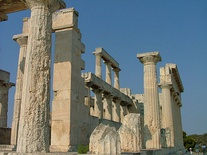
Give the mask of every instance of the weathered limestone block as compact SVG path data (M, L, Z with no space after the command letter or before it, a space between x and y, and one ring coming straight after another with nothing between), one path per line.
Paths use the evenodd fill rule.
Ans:
M93 154L111 154L109 155L116 154L120 154L121 152L120 142L120 138L118 133L115 129L114 127L104 126L106 125L100 124L99 124L92 133L90 139L89 149L92 155Z
M26 4L31 10L30 27L28 33L28 42L26 56L24 74L24 80L22 90L21 110L20 115L19 128L18 135L17 152L20 153L49 152L49 127L50 95L50 78L51 44L52 22L52 12L58 9L65 7L63 0L52 0L48 1L42 0L25 0Z
M141 125L141 121L140 114L132 113L129 114L124 117L124 119L122 125L118 131L120 137L121 143L121 152L140 152L140 151L142 148L142 142L141 129L142 129Z

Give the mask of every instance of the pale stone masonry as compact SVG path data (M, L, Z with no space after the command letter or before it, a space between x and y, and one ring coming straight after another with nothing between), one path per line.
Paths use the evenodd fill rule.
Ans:
M31 9L30 26L28 33L28 40L26 58L24 72L24 81L22 91L21 108L19 125L18 138L17 152L21 153L44 152L49 152L49 115L50 107L49 109L50 95L50 62L51 44L52 22L52 13L62 7L58 0L52 0L48 2L43 0L38 1L34 0L25 0L27 6Z
M95 67L95 73L90 72L82 73L85 68L85 62L82 58L82 55L85 51L85 45L81 42L82 35L78 27L78 12L73 8L57 10L66 6L62 0L52 0L48 1L42 0L37 1L33 0L12 0L16 5L11 4L7 1L0 1L0 21L7 20L7 14L13 12L25 9L31 9L31 17L23 19L23 27L22 34L16 35L13 38L20 46L17 70L16 88L13 113L11 145L7 146L0 145L0 155L2 148L6 151L2 154L8 154L8 149L13 150L9 155L26 154L56 154L69 154L66 152L76 151L79 145L88 145L90 142L90 153L119 154L124 152L128 152L144 154L166 155L173 154L185 154L183 144L181 114L180 109L182 105L181 98L181 94L184 90L176 64L168 64L160 69L160 80L158 88L157 70L156 64L162 60L159 52L138 53L137 57L144 66L144 94L132 94L130 88L121 88L119 74L121 70L118 63L109 53L101 47L96 48L94 53ZM4 71L0 70L0 127L7 127L7 126L8 89L15 84L9 82L9 73ZM51 33L53 32L55 36L55 45L54 64L50 64L51 58ZM52 109L50 112L50 79L53 75L53 88L54 97L52 101ZM54 74L50 75L50 65L54 65ZM162 92L157 94L159 86ZM103 73L103 65L105 68L105 73Z
M6 71L0 69L0 128L7 128L7 120L8 104L8 96L9 90L13 85L14 87L14 83L9 82L10 78L10 73Z
M29 18L24 18L23 21L23 25L22 34L17 35L13 36L13 40L17 42L20 46L19 56L18 63L17 72L16 85L16 89L14 103L13 118L12 122L11 139L11 144L15 146L16 146L17 142L19 125L19 121L21 108L22 92L23 83L24 79L24 72L26 56L27 46L28 36L28 32Z
M161 61L161 56L160 58L159 52L150 52L146 53L138 54L137 56L140 61L140 62L144 64L144 140L146 149L159 149L161 148L160 139L160 117L159 119L160 110L158 94L157 74L156 67L157 62Z
M161 96L162 98L162 105L161 103L162 109L162 115L161 113L162 118L162 122L161 127L166 130L168 134L166 138L167 146L168 147L175 147L182 146L183 141L182 136L182 127L180 111L180 107L182 106L181 101L181 94L184 90L180 77L177 66L176 64L166 64L165 67L161 67L160 70L160 81L159 85L162 90Z
M53 29L55 32L56 38L55 47L54 79L53 86L54 94L54 98L52 104L52 113L51 136L51 142L50 151L55 152L65 152L73 150L80 144L85 141L84 132L80 129L85 127L81 124L87 124L87 120L89 112L89 110L84 103L84 80L81 76L81 70L84 69L84 62L81 57L85 50L85 45L81 41L81 34L78 28L78 14L73 8L59 11L53 14Z

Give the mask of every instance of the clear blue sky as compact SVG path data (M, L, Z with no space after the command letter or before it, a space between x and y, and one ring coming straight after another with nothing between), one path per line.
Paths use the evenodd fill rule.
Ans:
M102 47L118 61L121 69L120 76L120 83L121 87L131 88L133 94L143 93L143 66L136 57L137 53L156 51L160 52L163 61L158 64L158 68L168 63L173 63L177 64L184 87L184 92L182 95L182 112L183 130L190 134L200 134L207 133L207 53L207 0L115 0L112 1L108 0L103 1L93 0L66 0L67 7L74 7L79 13L79 25L82 35L82 41L87 48L83 57L86 63L86 68L85 72L89 71L94 72L95 59L92 53L96 47ZM22 17L30 17L30 11L25 11L13 14L10 14L7 22L0 22L0 69L11 72L11 82L16 82L16 72L19 49L19 45L12 40L13 35L21 33L22 27ZM9 126L11 123L15 88L10 89L9 106Z

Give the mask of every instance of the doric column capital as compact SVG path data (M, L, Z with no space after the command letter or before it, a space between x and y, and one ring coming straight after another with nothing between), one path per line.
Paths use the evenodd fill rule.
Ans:
M172 83L160 83L158 86L162 89L171 89L172 87Z
M6 83L7 82L1 82L1 79L0 81L0 88L2 89L6 89L7 90L11 88L13 86L15 86L15 84L10 82Z
M161 57L159 53L160 52L147 52L149 53L145 53L137 54L137 58L139 59L142 64L146 65L151 64L155 64L160 61L161 61Z
M16 35L14 35L13 38L14 42L15 41L21 46L27 45L28 37L28 35L20 34Z
M48 8L51 12L54 12L59 9L65 8L65 6L66 6L64 1L62 0L48 0L50 1L46 0L37 0L39 1L35 0L25 0L27 5L31 10L37 7L44 7Z
M119 68L113 68L113 71L116 73L118 73L122 70Z

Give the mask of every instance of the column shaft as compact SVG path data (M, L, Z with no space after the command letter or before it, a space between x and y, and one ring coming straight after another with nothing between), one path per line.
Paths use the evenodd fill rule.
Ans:
M112 107L112 120L116 122L120 122L121 121L120 112L121 108L120 110L120 103L121 101L120 100L116 100L112 102L113 106Z
M10 73L0 69L0 127L7 128L7 120L8 104L8 96L9 90L12 86L16 85L10 82L9 81L10 77Z
M160 148L160 137L159 112L158 93L157 87L156 72L156 67L153 63L153 65L144 65L144 91L145 103L144 110L145 114L144 116L145 130L150 132L147 133L146 131L146 148Z
M104 118L108 120L112 120L112 100L110 96L109 95L105 95L104 106L104 110L105 110L104 114Z
M50 107L49 109L50 93L50 65L51 43L52 21L51 13L47 5L42 2L37 2L29 0L27 2L31 9L31 14L29 34L27 52L26 57L23 88L22 95L21 113L20 120L20 124L19 128L18 139L17 152L23 153L36 152L48 152L49 148L49 115Z
M119 71L121 70L115 69L114 70L114 87L119 90L120 89L119 78Z
M174 147L174 133L173 116L172 105L171 90L170 90L172 86L168 84L163 84L161 85L162 91L163 100L162 109L162 128L164 128L165 129L167 134L166 133L167 141L166 139L167 145L167 147Z
M102 92L99 90L95 90L94 93L95 91L94 102L94 110L93 115L99 118L100 119L104 118L103 117L103 109L102 96Z
M105 62L106 66L106 82L109 84L111 84L111 63L109 62Z
M0 84L0 129L1 127L6 128L7 126L7 120L8 104L8 89L4 86Z
M18 63L17 71L16 88L14 103L13 118L12 122L11 139L11 143L12 145L16 145L17 144L18 132L19 125L19 121L21 106L22 93L23 79L25 63L26 55L27 45L27 41L28 37L27 36L19 35L15 39L20 46L19 58Z
M95 75L100 78L102 78L102 68L101 55L99 54L94 55L96 56L96 62L95 71Z

